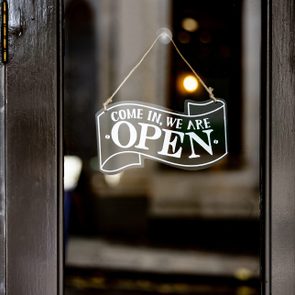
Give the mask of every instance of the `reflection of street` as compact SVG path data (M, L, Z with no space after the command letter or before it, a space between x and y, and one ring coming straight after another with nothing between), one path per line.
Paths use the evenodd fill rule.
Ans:
M259 261L257 257L252 256L212 253L188 250L184 251L159 248L137 247L111 243L98 239L92 239L72 238L69 242L67 260L66 282L67 291L66 295L83 294L118 294L141 294L145 293L156 294L164 293L169 294L238 294L251 295L258 294Z

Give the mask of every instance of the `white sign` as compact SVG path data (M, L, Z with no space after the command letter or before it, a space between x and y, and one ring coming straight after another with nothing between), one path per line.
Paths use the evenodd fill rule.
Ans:
M195 170L209 167L225 157L228 151L227 147L226 126L226 109L224 100L219 99L215 101L211 100L203 102L185 101L185 113L177 113L158 106L141 102L129 101L115 103L110 105L107 110L100 110L96 115L99 165L100 171L106 174L112 174L117 173L129 168L143 167L145 158L158 161L179 168L184 169Z

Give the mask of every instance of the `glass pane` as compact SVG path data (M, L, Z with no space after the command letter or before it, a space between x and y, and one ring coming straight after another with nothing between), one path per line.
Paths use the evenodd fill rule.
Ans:
M186 0L69 0L65 2L65 51L64 140L65 162L65 294L226 294L255 295L260 293L259 238L259 158L260 52L261 2L256 0L208 0L204 1ZM103 107L103 103L115 90L153 42L161 28L169 29L178 48L207 85L213 87L215 96L223 99L227 105L228 155L210 167L196 171L183 170L153 159L145 159L142 167L128 169L114 175L107 175L99 171L95 114ZM208 94L170 43L159 40L141 64L114 97L113 102L134 101L150 104L179 113L185 112L185 101L203 102L209 99ZM118 135L124 140L124 131Z

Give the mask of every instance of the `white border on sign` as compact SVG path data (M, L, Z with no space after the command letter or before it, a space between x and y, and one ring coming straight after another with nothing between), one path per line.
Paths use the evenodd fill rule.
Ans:
M99 165L101 171L112 174L118 173L123 170L130 168L134 166L139 167L143 167L143 162L141 157L143 157L165 163L175 167L183 168L189 170L189 169L193 170L193 168L208 166L220 160L225 157L228 153L227 136L226 107L224 100L217 99L216 102L212 100L201 103L187 100L184 104L187 109L188 114L169 111L166 108L152 104L143 102L135 102L131 101L121 102L115 103L109 106L107 110L101 110L96 113L96 122L98 138ZM172 162L143 153L132 151L124 151L113 154L102 163L101 162L101 148L100 141L101 137L100 133L99 117L114 108L121 106L144 106L157 111L159 110L162 112L187 118L193 118L202 116L210 114L215 112L223 108L224 124L225 151L223 155L213 161L195 165L191 165L179 164ZM130 154L134 154L138 155L138 162L137 162L123 166L117 169L111 170L104 169L103 166L112 158L118 155L125 154L127 153ZM209 112L195 115L190 115L190 111L188 107L191 105L195 105L202 106L211 104L217 102L221 102L222 106Z

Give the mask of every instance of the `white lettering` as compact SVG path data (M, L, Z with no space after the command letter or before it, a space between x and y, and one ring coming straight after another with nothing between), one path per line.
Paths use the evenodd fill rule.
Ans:
M134 144L137 139L137 133L135 127L130 123L126 121L120 121L115 124L112 129L111 134L112 139L116 145L122 148L129 148L134 145ZM122 124L126 125L128 127L129 131L129 141L127 144L123 145L119 140L119 129L122 125Z
M202 125L202 120L195 120L196 124L196 128L199 130L200 129L204 129L204 127Z
M194 124L191 120L188 121L187 130L192 130L190 129L197 130L211 128L209 120L209 118L206 118L202 119L198 119L194 120L195 124L195 127Z
M204 121L205 128L210 128L211 126L210 127L210 123L209 120L208 122L209 118L205 118Z
M172 117L168 117L166 118L167 122L167 124L166 122L167 127L173 127L175 124L177 120L177 118Z
M146 145L146 141L147 139L151 140L155 140L160 138L161 136L161 129L158 127L154 125L143 123L138 123L141 127L140 137L138 145L135 146L135 148L144 149L144 150L148 150L148 148ZM148 136L148 129L152 129L154 130L153 134Z
M111 113L111 117L112 121L116 122L116 121L120 120L133 119L143 119L143 109L137 109L133 108L135 109L122 109L118 111L115 111Z
M111 118L113 122L114 120L114 122L119 120L118 115L117 117L118 113L119 112L115 111L111 113Z
M208 143L208 144L201 138L196 134L193 132L186 133L186 135L188 135L190 139L191 148L192 152L189 158L196 158L200 157L200 155L196 155L195 153L193 141L197 142L197 143L211 155L213 155L211 140L211 139L210 135L213 130L214 129L210 129L201 131L207 135Z
M184 133L176 131L169 130L167 129L163 129L163 130L165 133L165 135L162 150L158 152L158 154L171 157L180 158L181 156L182 151L182 147L181 147L176 151L175 152L178 140L180 140L180 143L183 143ZM173 153L169 153L169 147L171 147ZM175 136L173 140L171 140L171 139L174 134Z
M192 121L189 121L188 125L187 130L190 130L192 128L194 131L196 129L193 124Z
M121 120L125 120L127 118L126 111L122 109L123 110L119 110L118 115L119 113L119 117Z

